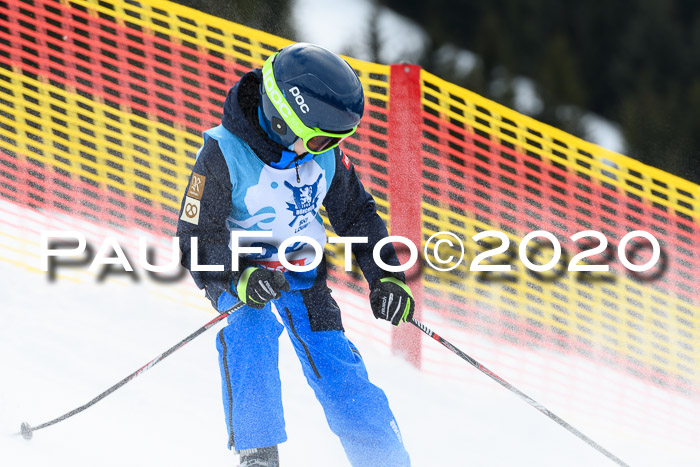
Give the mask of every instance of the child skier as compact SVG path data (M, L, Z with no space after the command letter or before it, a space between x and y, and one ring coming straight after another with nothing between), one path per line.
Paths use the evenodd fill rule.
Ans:
M229 446L241 455L241 466L279 466L277 445L286 440L278 365L278 337L286 327L308 382L322 406L330 428L339 438L353 466L406 466L411 464L384 392L369 381L361 355L344 334L340 311L326 284L326 258L315 268L302 273L282 268L277 251L283 239L306 235L323 246L327 240L319 209L324 206L333 229L341 237L367 237L367 243L353 244L353 253L370 287L370 302L375 317L391 321L395 326L412 317L414 300L402 274L388 273L374 263L372 252L377 242L388 235L386 227L376 212L373 197L366 192L338 144L356 130L364 111L364 95L358 76L346 61L322 47L298 42L272 55L261 69L252 70L230 89L224 105L222 124L205 132L182 205L178 230L183 264L219 311L228 310L240 300L247 305L233 313L217 337ZM316 255L308 243L296 243L286 250L286 259L296 266L310 265ZM400 264L390 244L381 251L385 264ZM258 250L232 257L231 242ZM222 271L200 265L224 265ZM284 327L273 313L272 303ZM200 267L191 267L193 258Z

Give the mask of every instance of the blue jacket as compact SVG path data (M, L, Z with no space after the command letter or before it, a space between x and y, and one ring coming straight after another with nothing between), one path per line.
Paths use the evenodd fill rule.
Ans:
M214 304L223 291L235 294L230 283L236 280L236 272L251 266L279 267L273 242L257 239L241 241L241 245L263 247L263 254L241 254L237 271L233 270L229 243L232 230L272 231L278 241L284 236L303 235L313 237L323 246L325 242L325 233L319 211L322 205L336 234L340 236L368 236L368 244L353 244L353 253L367 281L371 284L377 279L389 275L375 264L372 255L374 245L388 234L385 225L377 214L374 199L363 187L347 157L338 148L301 160L299 168L279 166L295 156L267 136L258 121L258 106L261 71L257 69L248 73L229 91L224 106L221 126L205 131L203 145L198 153L183 201L177 229L182 253L182 266L191 269L191 237L198 237L198 264L224 265L224 271L191 271L195 283L205 290ZM293 289L302 290L321 288L326 291L326 258L310 273L284 272ZM302 245L293 245L286 257L308 264L307 248ZM382 249L382 257L387 264L399 265L394 249L390 245Z

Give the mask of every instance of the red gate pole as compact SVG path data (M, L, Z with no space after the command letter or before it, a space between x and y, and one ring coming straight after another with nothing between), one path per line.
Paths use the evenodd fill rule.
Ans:
M420 320L423 301L422 275L420 270L421 246L421 195L422 187L421 126L421 94L420 67L416 65L397 64L391 66L389 97L388 148L388 177L390 212L390 234L406 237L416 246L419 252L419 260L414 267L406 271L407 281L416 301L416 308L414 318ZM416 367L421 367L421 331L415 327L402 324L392 332L392 351L401 354ZM409 259L408 249L395 243L402 265Z

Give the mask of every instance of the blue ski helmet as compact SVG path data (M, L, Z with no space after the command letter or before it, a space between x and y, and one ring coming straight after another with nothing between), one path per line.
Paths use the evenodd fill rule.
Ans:
M275 82L296 115L307 127L334 133L347 133L359 124L364 110L364 95L361 83L356 73L347 62L332 52L322 47L307 43L297 43L281 49L273 59L272 68ZM263 83L260 84L260 120L268 135L283 146L288 147L296 141L298 137L288 126L268 96Z

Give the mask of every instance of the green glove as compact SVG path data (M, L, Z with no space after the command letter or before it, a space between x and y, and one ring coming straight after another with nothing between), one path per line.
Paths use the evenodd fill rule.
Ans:
M281 291L289 291L290 287L284 275L281 271L272 271L264 268L252 267L247 267L241 274L236 285L236 292L240 300L250 307L261 309L271 300L281 298Z

